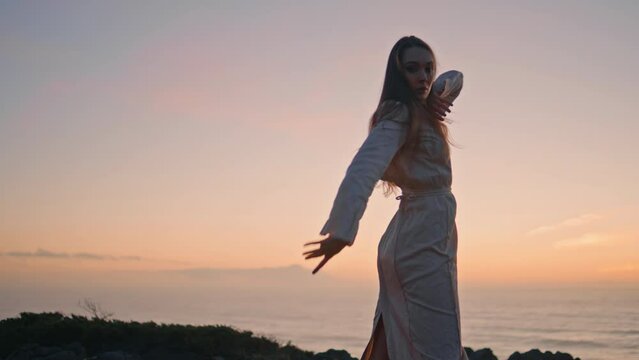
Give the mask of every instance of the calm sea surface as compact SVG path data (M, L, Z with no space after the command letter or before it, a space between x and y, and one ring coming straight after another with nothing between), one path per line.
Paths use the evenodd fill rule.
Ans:
M322 352L330 348L345 349L358 358L370 336L377 293L377 288L352 288L346 287L313 291L290 291L290 289L247 288L173 287L58 287L53 288L13 285L0 289L0 318L16 316L20 311L59 311L82 314L82 310L77 305L78 299L90 297L123 320L130 320L196 324L224 324L273 338L282 343L289 341L303 349ZM490 288L460 287L460 304L462 315L462 336L464 345L476 349L490 347L499 358L505 360L514 351L524 352L532 348L568 352L585 360L639 359L639 286L604 286L539 288Z

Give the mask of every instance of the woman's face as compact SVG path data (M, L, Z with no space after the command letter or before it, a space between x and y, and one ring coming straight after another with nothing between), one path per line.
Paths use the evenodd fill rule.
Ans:
M402 60L401 62L402 68L401 70L410 88L418 99L421 101L425 101L428 96L433 80L433 58L431 53L426 49L419 47L411 47L404 50Z

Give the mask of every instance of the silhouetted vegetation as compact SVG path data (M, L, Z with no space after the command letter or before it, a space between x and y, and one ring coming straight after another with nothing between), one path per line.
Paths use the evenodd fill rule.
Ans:
M114 313L113 312L109 312L105 310L97 303L91 299L85 298L77 303L80 307L90 314L92 319L108 320L113 317Z
M34 343L45 346L60 346L74 342L80 342L88 355L111 351L123 351L134 354L142 354L160 349L175 353L189 352L206 356L221 356L227 359L268 359L297 360L312 359L314 352L304 351L290 344L282 345L272 339L261 336L254 336L251 331L240 331L231 327L219 325L203 326L168 324L157 324L153 322L129 322L97 318L89 319L84 316L72 314L68 316L58 312L38 313L22 312L19 317L0 320L0 357L4 358L24 345Z

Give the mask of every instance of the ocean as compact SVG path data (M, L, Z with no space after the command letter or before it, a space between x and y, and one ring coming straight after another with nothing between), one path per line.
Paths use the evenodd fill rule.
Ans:
M303 349L319 352L330 348L343 349L359 358L370 336L378 288L329 282L292 286L290 278L287 286L260 281L246 284L241 281L219 282L176 282L119 286L115 280L109 284L59 285L24 283L0 284L0 318L16 316L22 311L55 311L82 314L78 301L88 297L115 315L116 319L187 324L224 324L271 338L283 344L289 342ZM521 286L464 286L460 284L460 302L463 344L474 349L489 347L500 360L505 360L515 351L523 352L533 349L567 352L584 360L639 359L639 285L608 285L527 287Z

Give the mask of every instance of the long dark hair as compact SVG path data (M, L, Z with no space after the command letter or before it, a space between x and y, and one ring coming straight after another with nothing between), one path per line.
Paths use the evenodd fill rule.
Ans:
M430 46L422 40L412 35L403 37L397 41L391 50L388 58L384 82L380 98L378 105L369 122L369 132L372 130L380 116L381 105L387 100L393 100L398 101L404 104L408 107L411 121L408 135L405 143L399 151L412 151L419 144L419 130L423 122L427 122L433 127L435 131L444 141L444 151L447 157L450 153L448 127L444 122L429 116L424 105L417 99L410 87L403 74L402 67L402 60L404 53L408 48L417 47L425 49L431 53L433 60L432 76L431 81L435 80L437 76L437 64L434 52ZM387 196L394 191L398 186L391 181L384 181L384 194Z

